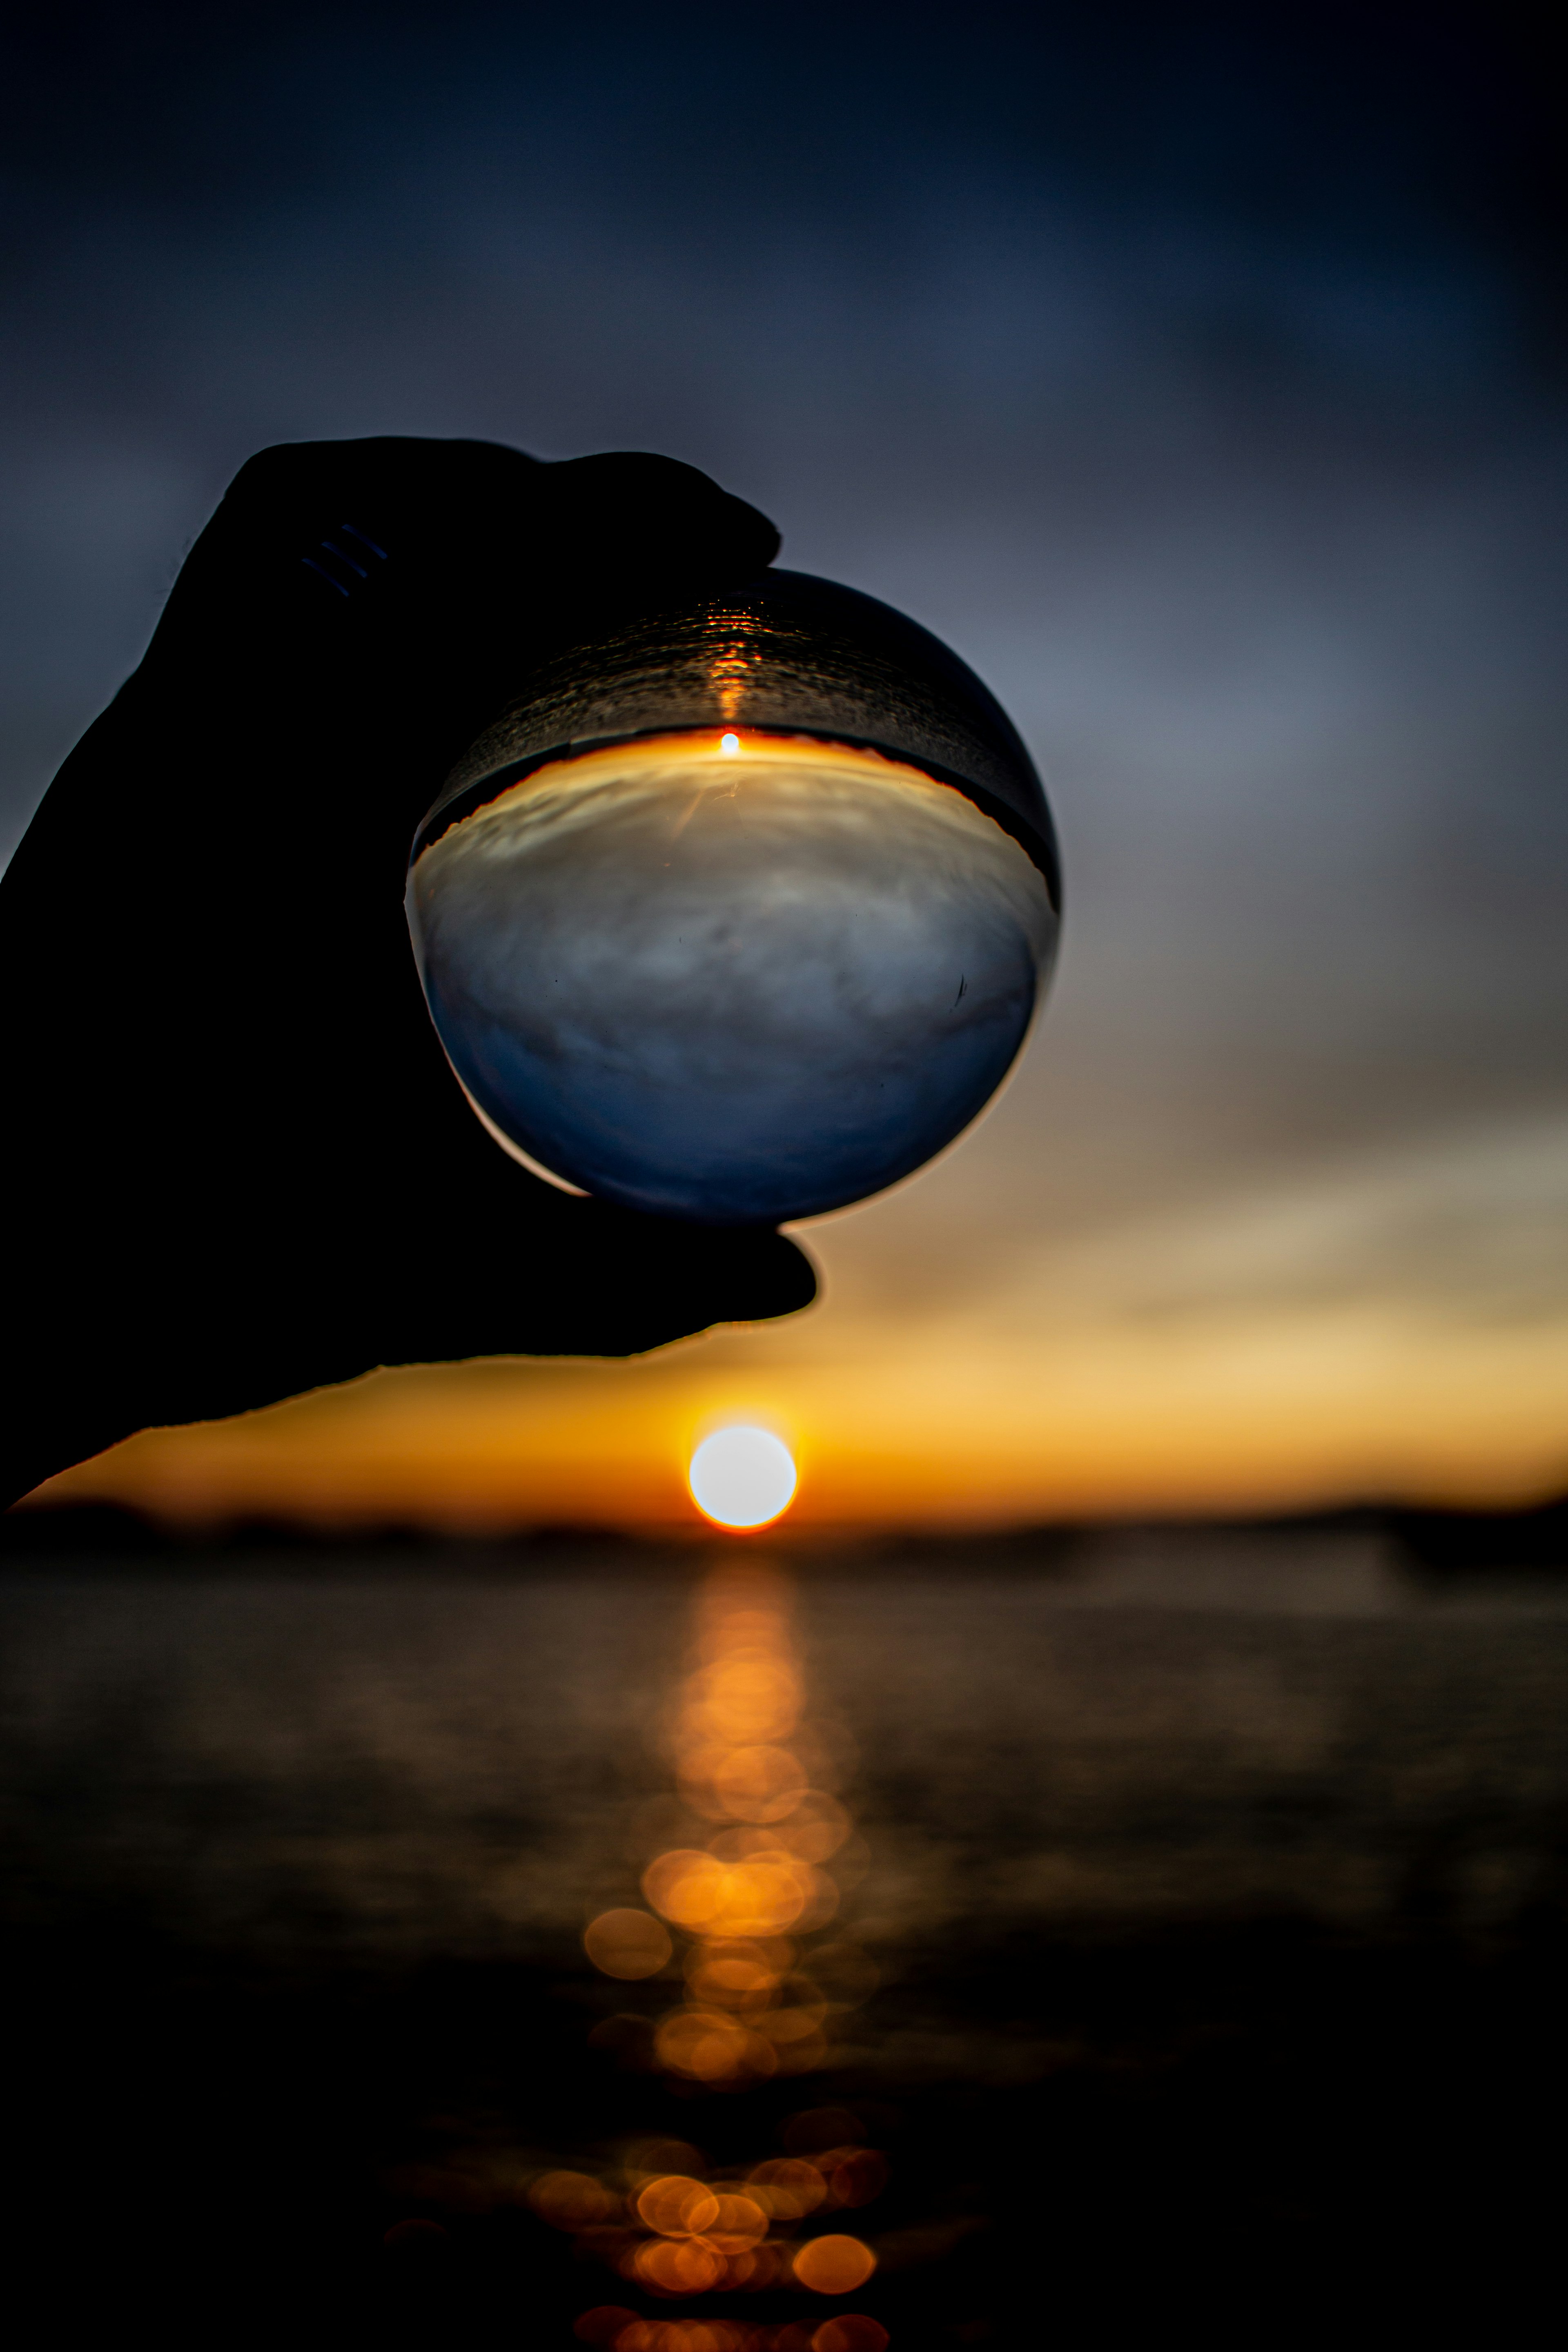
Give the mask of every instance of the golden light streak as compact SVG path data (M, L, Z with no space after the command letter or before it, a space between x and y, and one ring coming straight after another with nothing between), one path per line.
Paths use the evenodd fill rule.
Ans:
M49 1483L40 1500L109 1500L194 1528L249 1515L331 1526L406 1522L467 1532L583 1521L613 1528L701 1527L683 1474L697 1444L716 1428L746 1422L773 1430L810 1472L792 1507L792 1528L981 1527L1057 1517L1262 1510L1385 1495L1460 1504L1529 1501L1568 1481L1568 1317L1545 1261L1528 1260L1524 1308L1424 1290L1421 1270L1379 1274L1384 1232L1404 1233L1400 1202L1436 1203L1449 1265L1461 1202L1481 1274L1510 1183L1541 1196L1539 1250L1555 1247L1568 1140L1543 1135L1369 1168L1254 1202L1047 1248L1038 1238L997 1259L963 1213L963 1170L955 1157L890 1198L816 1225L807 1237L824 1269L825 1306L785 1325L720 1332L633 1362L512 1360L390 1371L225 1423L143 1434ZM972 1253L946 1287L910 1292L908 1268L967 1246ZM1496 1278L1518 1278L1506 1252Z
M866 1955L841 1940L813 1941L837 1907L840 1891L823 1864L842 1849L853 1826L839 1797L808 1790L799 1769L770 1829L748 1821L754 1801L734 1800L732 1760L786 1740L803 1756L826 1753L826 1727L808 1714L809 1696L792 1633L794 1587L778 1568L754 1554L726 1557L698 1591L687 1670L671 1696L658 1739L681 1794L656 1801L716 1829L704 1844L667 1845L648 1861L640 1883L647 1911L624 1907L599 1915L584 1935L589 1958L612 1979L637 1975L656 1936L668 1959L671 1939L654 1915L689 1942L683 1957L684 1999L653 2023L652 2060L689 2095L731 2093L825 2065L835 2023L875 1990L879 1973ZM534 2212L647 2295L684 2299L718 2292L793 2290L837 2299L868 2283L878 2265L873 2245L822 2222L844 2209L873 2205L888 2183L888 2164L848 2110L811 2107L784 2122L784 2154L715 2168L688 2142L639 2141L598 2172L548 2170L527 2189ZM761 2326L731 2320L664 2322L640 2318L622 2305L593 2305L574 2324L579 2340L621 2352L884 2352L888 2331L864 2314Z

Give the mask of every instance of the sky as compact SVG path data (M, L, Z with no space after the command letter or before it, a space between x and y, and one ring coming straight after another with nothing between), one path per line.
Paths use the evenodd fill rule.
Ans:
M1054 993L1001 1100L942 1160L887 1196L802 1230L824 1274L822 1303L788 1326L718 1334L631 1365L520 1362L393 1373L236 1423L139 1438L53 1486L200 1520L247 1510L464 1525L680 1519L685 1449L717 1417L762 1419L798 1448L804 1521L976 1524L1122 1512L1256 1510L1364 1499L1522 1500L1568 1485L1568 845L1562 562L1568 451L1560 153L1550 60L1509 9L1176 7L561 11L333 7L62 11L13 34L5 69L0 826L7 854L58 760L137 660L182 555L245 456L279 439L384 432L489 436L548 457L644 446L699 464L778 521L787 562L883 596L954 645L1007 707L1044 773L1063 843L1067 921Z

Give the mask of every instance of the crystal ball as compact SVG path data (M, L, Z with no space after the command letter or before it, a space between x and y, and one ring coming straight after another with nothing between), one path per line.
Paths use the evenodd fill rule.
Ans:
M550 760L432 839L411 867L406 905L429 1009L454 1071L486 1121L540 1170L586 1192L639 1210L713 1223L779 1223L838 1208L882 1190L931 1159L974 1118L1005 1076L1026 1034L1055 941L1056 918L1043 877L1020 844L961 791L890 755L809 738L711 728L677 731Z

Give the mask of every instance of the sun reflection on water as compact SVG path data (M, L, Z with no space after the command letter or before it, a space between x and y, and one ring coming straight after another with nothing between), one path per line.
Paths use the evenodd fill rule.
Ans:
M853 1821L829 1783L840 1778L844 1747L806 1717L805 1681L791 1630L792 1592L785 1579L764 1562L729 1563L708 1580L696 1602L692 1657L665 1723L665 1745L690 1837L654 1851L640 1876L647 1914L618 1910L593 1921L584 1938L590 1958L609 1975L655 1975L671 1934L682 1939L685 1998L656 2024L655 2057L667 2072L713 2086L734 2086L776 2074L807 2073L825 2063L834 2018L874 1989L875 1967L859 1950L828 1946L826 1968L814 1973L813 1941L830 1927L840 1906L841 1881L829 1865L853 1843ZM648 1964L632 1966L626 1955L647 1952Z
M718 1568L698 1593L689 1664L659 1730L675 1790L642 1811L633 1836L646 1911L625 1906L598 1915L584 1932L584 1949L600 1972L619 1980L664 1978L679 1964L684 1995L654 2021L650 2062L674 2080L710 2092L740 2091L774 2077L809 2074L827 2062L836 2021L876 1990L876 1965L836 1929L841 1897L860 1873L862 1849L840 1792L851 1760L844 1737L812 1716L792 1626L793 1588L773 1566L751 1559ZM644 2143L604 2172L549 2171L528 2190L534 2211L645 2294L671 2301L721 2292L796 2289L816 2297L844 2297L867 2284L878 2265L873 2246L826 2221L879 2195L888 2169L851 2114L826 2108L797 2116L784 2133L785 2152L716 2171L686 2142ZM619 2305L597 2305L576 2321L580 2339L621 2352L882 2352L888 2331L860 2312L769 2326L726 2318L647 2317Z

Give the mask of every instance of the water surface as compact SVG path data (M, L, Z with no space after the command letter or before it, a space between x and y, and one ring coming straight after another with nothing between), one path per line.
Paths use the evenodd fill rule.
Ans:
M715 1551L595 1545L192 1554L16 1565L0 1584L0 1830L14 2015L17 2181L41 2243L110 2246L119 2291L149 2295L148 2243L195 2231L243 2336L234 2282L269 2231L289 2242L270 2268L308 2289L333 2341L430 2327L486 2341L500 2308L563 2347L577 2312L608 2299L659 2319L799 2326L801 2294L652 2302L534 2212L529 2184L552 2165L605 2175L637 2134L671 2133L720 2171L778 2154L801 2113L844 2109L892 2167L887 2189L854 2219L880 2267L856 2302L902 2346L1032 2337L1045 2309L1071 2342L1204 2310L1223 2336L1267 2294L1276 2336L1301 2326L1323 2281L1399 2243L1436 2246L1457 2201L1529 2248L1534 2105L1557 2063L1568 1798L1568 1594L1552 1584L1421 1583L1373 1528L1277 1533L1130 1531L1062 1547L780 1554L816 1750L853 1822L826 1942L868 1955L879 1989L834 2015L810 2073L705 2085L650 2062L648 2034L681 1993L677 1973L627 1985L595 1972L580 1938L605 1909L636 1904L651 1843L678 1836L668 1721Z

